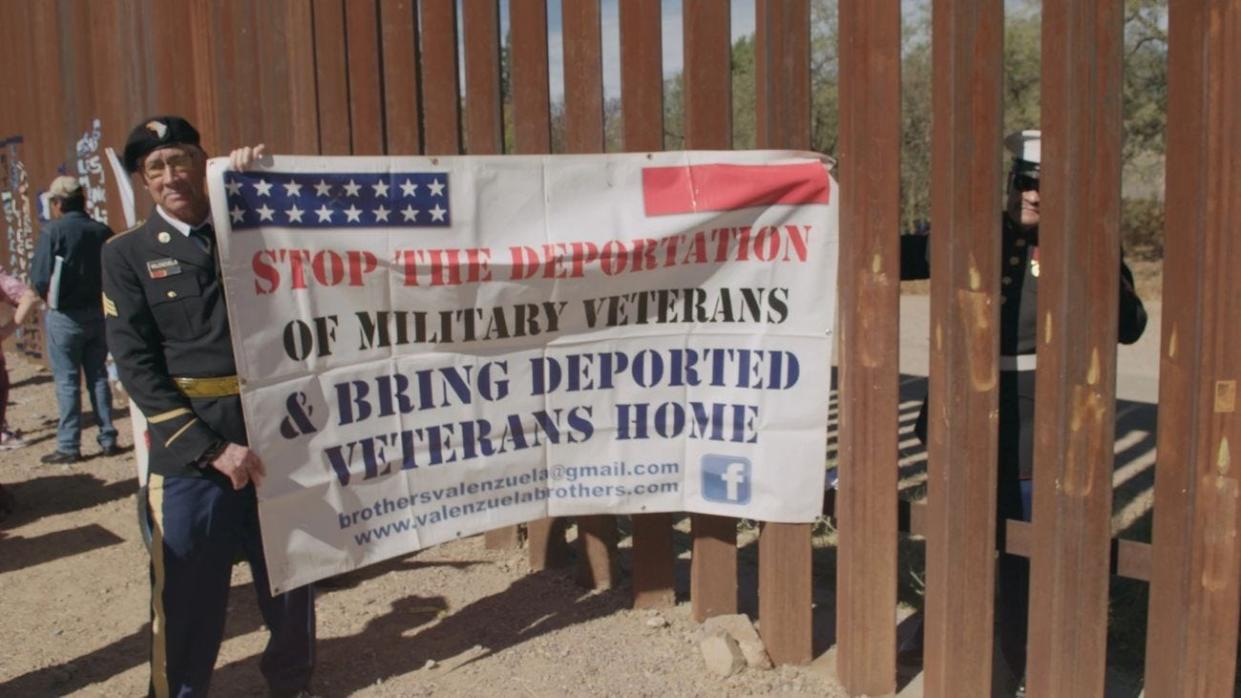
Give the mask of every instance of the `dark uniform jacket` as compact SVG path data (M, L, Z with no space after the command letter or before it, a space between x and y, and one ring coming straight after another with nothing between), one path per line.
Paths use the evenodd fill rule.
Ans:
M1037 230L1023 231L1004 214L1001 249L1002 261L1000 324L1000 352L1003 369L1003 358L1037 354L1037 292L1039 269L1037 254ZM999 463L1001 480L1030 479L1033 467L1034 371L1001 370L999 392ZM1124 344L1132 344L1142 335L1148 319L1145 310L1135 291L1132 273L1122 259L1120 273L1118 340ZM901 279L905 280L930 278L929 235L906 235L901 238ZM916 428L917 435L926 443L927 407L924 401Z
M101 249L113 233L109 227L92 219L82 211L69 211L57 220L51 221L43 227L31 266L31 283L40 297L47 301L51 283L55 256L63 258L57 311L98 310L101 285Z
M239 396L190 399L179 390L173 377L201 378L236 375L224 292L215 257L168 223L156 210L144 224L111 240L104 248L103 263L104 312L107 320L107 340L125 387L150 424L150 471L166 476L218 476L214 468L198 466L199 457L222 439L243 445L247 443Z

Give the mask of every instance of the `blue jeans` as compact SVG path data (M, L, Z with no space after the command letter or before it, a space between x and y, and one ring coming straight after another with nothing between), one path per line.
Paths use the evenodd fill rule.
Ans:
M105 449L117 443L117 431L111 419L111 395L106 368L107 350L104 331L104 320L100 308L62 311L48 310L46 316L47 343L49 358L54 377L59 410L57 450L64 453L80 454L81 416L81 374L84 373L91 403L99 428L97 439L100 446Z
M1028 522L1032 520L1032 507L1033 481L1030 479L1024 479L1020 481L1020 488L1022 503L1023 520Z

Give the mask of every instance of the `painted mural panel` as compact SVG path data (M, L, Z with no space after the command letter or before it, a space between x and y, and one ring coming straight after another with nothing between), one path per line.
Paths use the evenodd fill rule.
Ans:
M97 118L92 121L90 130L86 131L76 143L76 153L77 159L75 165L76 174L86 195L86 212L91 218L109 225L108 213L106 205L106 187L105 170L100 150L101 132L101 120Z
M20 156L21 135L0 139L0 209L3 213L4 231L7 253L3 261L5 270L29 284L31 260L33 256L35 240L29 178L24 164ZM19 351L31 357L41 359L43 355L43 333L40 313L34 313L32 319L17 331L16 344Z

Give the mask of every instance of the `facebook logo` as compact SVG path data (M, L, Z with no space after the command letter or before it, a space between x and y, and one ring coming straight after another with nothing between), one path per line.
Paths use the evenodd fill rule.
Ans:
M745 457L708 454L703 456L701 465L702 477L702 495L704 499L716 502L741 505L749 503L751 495L750 479L751 475L751 462Z

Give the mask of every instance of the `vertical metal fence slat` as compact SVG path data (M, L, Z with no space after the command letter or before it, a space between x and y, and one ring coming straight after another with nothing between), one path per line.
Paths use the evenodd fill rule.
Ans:
M548 69L546 0L512 0L510 5L511 49L511 68L513 91L514 133L514 151L523 154L543 154L551 151L550 124L550 102ZM527 523L530 567L535 571L562 566L569 563L571 555L564 537L564 520L546 518Z
M224 137L225 126L219 119L216 104L221 88L216 84L220 78L216 57L218 52L232 50L232 39L215 42L208 38L219 29L215 9L208 0L191 0L191 2L160 4L167 9L165 15L156 15L151 26L156 35L152 40L152 51L147 60L155 74L155 91L149 92L148 96L157 113L180 114L190 119L200 131L203 147L209 152L218 152L220 148L227 147ZM184 66L158 60L157 57L185 51L184 38L176 33L159 31L163 26L174 26L180 22L189 22L188 26L203 27L204 31L191 33L190 42L194 89L185 90Z
M250 35L258 50L258 65L256 69L259 85L257 96L265 106L259 110L259 119L248 124L242 139L230 146L266 143L268 153L297 153L308 154L318 152L318 111L315 106L314 71L314 45L311 34L310 5L305 2L259 2L252 7L258 21Z
M380 45L377 0L348 0L345 5L347 46L346 44L352 153L356 155L383 155L385 150L385 143Z
M900 4L898 0L840 3L840 182L841 222L839 288L841 351L839 358L839 558L837 578L838 671L841 681L851 694L883 694L895 692L895 633L897 565L897 478L899 265L900 73Z
M621 90L624 148L628 151L662 151L664 133L661 16L660 0L630 0L619 5L621 73Z
M718 4L709 0L685 0L683 6L685 147L691 149L729 149L731 145L730 19L728 12L721 12ZM693 617L700 622L712 616L736 613L738 604L736 529L737 519L695 513L691 518L693 549L691 560L691 600Z
M61 59L59 44L63 31L61 21L62 14L59 6L51 3L36 3L28 6L34 23L30 38L32 46L30 54L43 69L32 76L33 88L33 121L29 122L31 130L25 134L24 160L29 177L31 210L38 206L34 193L46 187L68 152L68 144L63 143L65 129L62 108L64 97L64 84L52 85L41 79L41 75L55 75L58 83L65 68ZM41 231L39 221L33 221L36 241Z
M419 24L420 32L420 69L425 153L435 155L455 155L461 152L461 126L460 128L456 12L455 0L421 0Z
M467 151L472 155L499 154L504 152L504 128L501 98L500 33L500 20L498 0L479 0L464 5L463 27L465 32L466 124ZM487 531L484 535L485 546L489 549L514 549L522 546L521 526L513 525Z
M344 8L341 0L313 0L313 15L315 46L320 153L327 155L346 155L350 153L351 139L347 81Z
M19 101L19 86L24 86L28 81L21 79L0 81L0 152L3 152L7 139L17 136L20 130L17 108ZM0 0L0 12L0 59L3 65L15 65L17 61L17 35L19 27L12 9L12 0ZM0 260L7 260L7 220L0 215L0 256ZM0 192L8 181L8 172L0 168Z
M122 100L130 110L127 128L150 111L150 88L146 73L150 44L147 34L147 15L140 10L137 0L127 0L120 5L121 21L119 35L145 37L128 43L121 42L122 59L117 63L120 70L128 74L126 91L123 95Z
M755 66L756 92L756 142L759 148L809 149L810 145L810 8L808 0L756 0Z
M92 67L90 78L96 85L93 113L89 116L100 119L102 141L99 145L99 153L105 172L108 223L115 232L126 230L117 181L106 162L105 147L117 148L128 135L128 130L139 117L131 116L129 107L125 107L125 101L131 94L130 84L135 76L120 68L124 61L122 46L113 37L125 35L122 29L127 3L111 5L95 3L87 6L84 11L95 31L88 34ZM0 125L0 139L5 138L4 127ZM0 112L0 123L5 120ZM5 97L0 93L0 103ZM0 253L0 260L7 259ZM0 52L0 61L4 60Z
M252 4L249 9L251 28L248 33L255 52L255 64L248 66L257 89L249 88L244 80L240 80L242 90L246 90L264 106L253 117L242 120L242 130L239 138L225 147L231 147L263 142L271 153L292 153L291 145L293 116L295 107L291 97L294 87L290 73L291 56L288 50L288 0L278 0L273 2Z
M497 0L480 0L463 5L463 25L465 34L466 116L467 151L473 155L504 153L504 127L501 96L500 35L500 12ZM487 549L511 549L521 547L521 526L513 525L487 531L484 536Z
M601 16L598 0L561 0L564 66L565 148L568 153L600 153L604 149Z
M34 203L27 193L27 201L21 201L19 183L9 178L18 175L15 166L18 161L25 166L31 188L37 186L39 175L32 157L42 146L40 135L40 124L43 117L38 106L37 79L33 71L13 71L10 75L14 84L14 102L11 107L14 114L14 126L0 137L18 139L12 148L6 148L6 164L12 168L3 175L17 206ZM10 12L11 22L0 22L0 26L9 25L13 28L8 42L12 49L11 58L17 62L9 65L19 65L35 56L36 48L43 38L37 32L34 12L26 11L27 5L22 5L22 12ZM29 244L34 246L38 238L38 231L32 229ZM20 230L9 230L11 236L19 235ZM11 161L8 156L16 156Z
M759 0L756 4L755 67L757 144L759 148L808 149L810 141L809 63L810 6L808 0ZM759 629L770 656L776 664L801 664L812 659L812 561L811 528L809 524L764 523L761 528L759 543Z
M463 22L465 34L466 116L467 151L472 155L499 154L504 150L502 107L501 101L500 30L499 4L497 0L480 0L465 4Z
M98 86L92 78L92 59L89 40L83 41L63 41L59 43L63 66L60 82L64 100L61 109L62 124L67 128L63 133L65 144L74 143L83 130L87 129L96 111L95 97ZM88 7L80 10L67 12L62 16L63 36L89 37L91 32L90 19Z
M290 0L286 6L286 49L288 64L288 98L291 108L288 139L290 151L299 154L317 154L319 150L319 121L317 105L316 66L313 13L312 6L300 0Z
M264 104L262 73L271 67L260 64L257 34L263 33L263 28L256 25L255 12L257 5L248 3L223 3L200 0L191 5L208 13L215 25L210 42L201 42L205 52L202 66L213 74L206 82L212 89L198 91L198 111L215 124L215 148L207 152L217 155L226 154L241 145L258 141L261 125L271 117L259 109L257 115L247 115L235 106L240 103ZM183 76L177 75L174 79L183 82ZM196 21L193 26L207 26Z
M1241 421L1237 414L1238 346L1241 342L1241 303L1236 288L1241 249L1235 226L1241 214L1241 136L1241 91L1235 68L1241 61L1241 4L1233 0L1183 0L1170 3L1166 222L1160 375L1159 462L1156 470L1152 573L1146 643L1146 696L1231 696L1235 682L1238 622L1238 504L1237 455L1241 453Z
M546 0L511 0L510 10L512 97L514 118L514 151L521 154L543 154L551 151L550 122L550 101L548 69L548 50Z
M1038 360L1034 441L1034 543L1031 559L1027 686L1032 696L1095 696L1103 694L1106 663L1118 308L1121 190L1123 0L1046 0L1043 6L1042 140Z
M598 0L561 0L565 93L565 150L570 153L598 153L604 151L601 14ZM612 588L617 582L616 552L617 534L616 517L610 515L576 516L578 549L577 580L581 586L599 589Z
M627 151L658 151L663 149L664 122L663 118L661 8L659 0L629 0L619 4L623 148ZM636 608L671 607L675 602L675 553L672 536L673 515L665 513L632 515L632 571L633 603Z
M22 129L18 112L20 87L24 87L29 81L20 79L0 81L0 193L11 191L10 180L11 165L9 159L10 154L9 140L20 135ZM0 0L6 4L0 5L0 65L14 65L17 58L17 32L19 27L10 6L12 0ZM0 214L0 263L9 268L9 241L14 232L10 230L7 217Z
M995 0L936 0L933 25L933 99L932 170L932 231L931 327L936 328L930 350L925 625L925 693L929 698L988 694L991 690L996 535L997 384L999 335L1001 159L1003 5Z
M214 114L199 113L198 106L201 99L198 93L209 88L199 82L212 77L210 66L201 60L210 55L210 49L200 37L206 37L213 25L210 21L209 6L202 0L178 3L153 3L147 8L140 9L142 34L133 40L145 43L146 54L138 68L140 81L146 84L146 102L139 119L154 113L165 114L181 114L192 120L200 130L204 140L204 146L215 148ZM201 32L191 32L189 37L165 29L174 26L194 26L203 28ZM166 56L181 56L181 61L168 61ZM192 80L187 80L187 66L191 71Z
M422 153L422 139L420 115L419 83L417 69L418 34L415 0L381 0L379 14L383 80L383 104L387 154L396 155L412 155Z
M17 189L12 178L14 174L14 156L19 159L24 155L26 139L32 122L30 112L33 105L33 83L34 71L16 72L15 79L0 82L0 118L3 124L0 128L0 164L5 168L0 170L0 192L10 193ZM16 13L10 5L5 7L6 13L0 24L0 57L5 60L5 65L18 65L23 57L31 55L29 45L32 19L29 13ZM15 241L18 231L11 228L8 217L0 215L0 232L5 233L0 243L4 255L0 259L7 267L11 251L10 243Z

